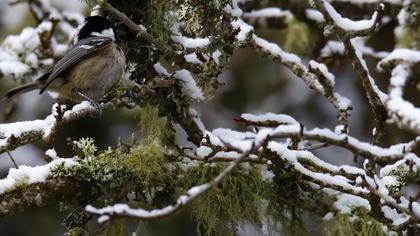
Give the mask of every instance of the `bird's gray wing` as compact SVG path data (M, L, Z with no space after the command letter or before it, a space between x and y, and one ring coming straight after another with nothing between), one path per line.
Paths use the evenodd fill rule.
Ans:
M56 65L53 68L48 78L45 83L43 83L41 88L40 93L44 92L53 81L57 78L64 72L78 64L80 60L100 50L112 42L112 39L103 37L90 37L92 38L87 38L80 41L69 50L62 59L58 61Z

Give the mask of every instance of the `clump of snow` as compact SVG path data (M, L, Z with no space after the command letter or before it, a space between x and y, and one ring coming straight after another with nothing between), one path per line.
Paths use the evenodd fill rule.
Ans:
M258 10L252 10L254 11L244 13L243 16L245 18L285 18L287 22L288 21L294 18L293 14L288 10L283 10L279 8L275 7L268 7L270 8L266 8Z
M204 96L201 90L197 85L192 75L188 70L184 69L175 72L174 77L182 81L183 88L183 92L191 97L191 98L199 100L205 100Z
M204 185L195 186L191 188L187 191L187 194L191 197L195 197L195 196L200 194L211 186L207 185L209 184L202 184Z
M398 49L394 49L388 56L384 58L379 62L378 67L381 68L385 65L389 64L393 61L403 61L407 63L419 63L420 61L420 51L405 48L402 48Z
M415 107L411 102L407 101L403 98L403 87L406 83L407 80L410 75L409 69L407 65L403 64L399 64L394 68L392 72L392 76L390 80L391 88L389 94L389 99L385 101L385 105L389 112L392 119L398 121L397 124L410 127L410 129L419 134L420 134L420 108Z
M325 64L316 62L317 61L312 60L309 63L309 65L311 68L315 68L321 72L325 78L329 80L332 86L335 84L335 76L331 73L328 70L328 69Z
M220 60L219 60L222 55L221 51L218 49L216 50L212 53L212 57L215 61L218 66L220 64Z
M79 163L72 159L67 159L59 158L43 166L37 166L33 167L27 166L19 166L19 168L11 168L6 178L0 180L0 194L3 194L13 190L19 186L32 184L37 183L45 182L51 173L51 170L57 166L62 165L66 168L71 168Z
M201 157L205 157L209 155L212 151L213 150L209 147L205 146L201 146L197 148L196 153L197 155Z
M206 129L203 123L200 118L200 115L195 109L191 108L189 110L190 117L191 116L198 127L203 133L206 132Z
M251 132L243 132L235 131L230 129L224 128L218 128L212 131L213 135L215 135L227 141L230 140L241 140L255 138L256 136L256 134Z
M175 42L180 43L183 47L188 48L202 48L207 47L210 43L210 39L208 38L189 38L184 36L178 35L172 35L171 37Z
M309 19L314 21L318 23L322 23L325 22L325 19L321 12L317 11L319 10L311 9L307 9L305 10L307 18L309 18Z
M280 114L269 113L258 115L256 115L248 113L245 113L241 115L241 118L253 122L259 122L272 121L277 122L280 124L294 124L298 123L294 118L288 115Z
M241 150L239 151L244 152L250 149L253 143L252 140L256 138L256 134L251 132L240 132L228 129L222 128L218 128L210 132L206 132L205 135L206 136L208 135L212 144L220 146L225 146L225 144L227 144L235 148Z
M196 54L197 53L189 53L191 54L186 54L184 57L187 62L195 64L202 64L202 63L198 58Z
M337 26L346 31L359 31L369 29L373 27L377 17L379 12L375 11L375 12L369 20L364 20L354 21L347 18L341 16L334 8L331 4L326 1L323 1L324 7L325 9L331 17L336 24Z
M45 155L49 157L54 160L58 158L56 151L53 149L48 149L45 153Z
M290 163L294 163L297 162L297 158L295 154L289 150L288 150L287 146L281 144L277 142L271 141L270 141L267 146L267 148L274 152L276 152L280 157L281 158L286 160L290 162Z
M385 177L381 178L381 180L385 186L393 186L398 184L399 183L396 177L394 176L383 176Z
M207 47L210 43L210 38L206 37L207 38L202 38L196 37L198 38L191 38L183 36L180 31L180 25L181 24L177 23L171 27L172 35L171 37L173 41L178 43L182 45L185 48L202 48Z
M241 19L237 19L231 23L234 29L240 29L239 33L235 36L239 42L245 41L246 37L254 30L253 27L246 23Z
M89 101L84 101L80 103L73 106L72 109L72 110L67 111L64 113L64 117L70 116L72 113L76 113L82 111L82 110L86 110L94 107L92 105Z
M338 194L336 202L333 203L334 207L338 209L341 213L346 214L351 214L353 208L360 207L364 208L368 211L372 210L370 204L368 200L354 195L344 193L339 195Z
M0 70L5 76L11 76L20 77L24 75L29 72L30 68L29 66L17 60L11 61L3 60L2 61L0 57ZM0 55L1 58L2 55Z
M343 125L338 125L334 128L334 132L338 135L339 135L343 134L345 130L345 126Z
M320 56L323 57L328 57L334 55L334 54L339 55L343 55L345 52L345 48L343 42L330 40L326 44L320 51Z
M381 207L382 212L383 212L385 217L390 220L392 221L392 225L394 226L398 226L404 223L410 219L410 218L407 214L403 213L397 213L399 212L395 209L385 205Z
M333 219L334 215L332 212L328 212L322 219L326 221L328 221L332 219Z
M243 15L243 11L237 6L237 3L233 2L233 6L232 6L228 4L224 7L224 11L227 13L233 15L231 16L240 17Z
M51 115L44 120L23 121L19 122L12 123L6 124L0 124L0 135L1 139L7 139L13 136L14 137L19 137L23 134L29 132L39 132L43 133L55 120L55 118Z
M159 62L153 65L155 70L160 74L164 75L169 76L169 73L165 67L163 67Z
M351 107L351 103L352 104L350 99L344 97L337 93L334 93L334 95L338 102L339 108L341 110L347 110Z
M253 39L256 44L274 56L280 57L283 59L282 60L298 64L302 63L300 58L294 54L288 53L282 50L278 45L279 44L272 43L255 35L253 35Z
M30 72L31 67L25 64L26 59L27 60L33 63L37 61L29 56L28 60L26 55L32 53L39 47L40 43L39 34L38 36L39 31L33 28L27 27L18 35L13 35L6 37L2 44L0 48L0 69L1 73L7 77L12 76L16 77L20 77Z

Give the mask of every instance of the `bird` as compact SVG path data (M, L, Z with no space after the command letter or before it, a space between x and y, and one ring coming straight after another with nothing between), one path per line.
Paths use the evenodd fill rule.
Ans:
M86 100L90 102L101 114L100 106L98 102L106 93L110 91L123 76L125 65L125 57L123 52L117 41L117 36L115 27L106 17L100 16L90 16L85 18L83 24L78 27L78 31L73 38L74 44L56 64L44 74L32 82L19 86L8 91L0 99L0 103L16 95L38 89L40 94L47 90L58 94L57 101L68 103L74 103Z

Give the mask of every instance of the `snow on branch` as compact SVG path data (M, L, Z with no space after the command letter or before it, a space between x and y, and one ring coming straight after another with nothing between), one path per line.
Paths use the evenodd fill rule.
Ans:
M371 75L362 54L355 45L358 43L356 36L362 36L370 33L375 30L383 15L384 6L381 2L370 20L358 21L353 21L346 18L342 18L340 14L327 2L323 0L314 0L313 4L316 9L323 13L327 21L327 25L324 27L324 34L329 37L333 35L342 40L348 57L352 60L352 64L359 74L364 88L369 101L370 106L375 118L375 129L373 133L373 142L376 142L383 136L387 114L384 103L388 96L379 89ZM328 26L337 26L339 30L333 29L328 29ZM327 34L325 30L332 30Z
M272 7L274 8L266 8L258 10L254 10L250 12L247 12L243 14L243 18L249 19L260 18L277 18L277 17L281 18L285 18L288 20L290 20L294 18L291 12L289 11L284 11L279 8L278 8Z
M293 54L285 52L276 44L267 41L253 34L253 46L261 53L270 57L274 60L287 67L296 75L300 78L311 88L316 90L326 97L329 102L336 108L339 110L342 124L346 125L347 121L348 111L352 109L350 100L333 91L332 75L325 66L322 66L318 63L312 62L309 68L304 65L299 57ZM323 70L320 70L321 66ZM328 75L328 80L326 76L326 75Z
M49 142L56 131L58 126L83 117L96 114L96 109L88 102L86 101L74 106L71 110L65 111L63 106L55 103L52 108L52 114L42 120L24 121L5 124L0 124L0 153L13 150L16 148L32 142L36 140L42 139Z
M412 131L418 135L420 135L420 108L415 107L411 102L407 101L403 98L403 90L405 85L407 84L408 78L410 75L410 67L404 64L398 64L392 71L392 77L390 78L389 99L386 100L385 105L391 119L397 123L400 127L404 127Z
M210 39L208 38L192 38L183 36L180 32L179 28L179 24L175 24L171 29L173 34L171 37L173 41L179 43L185 48L203 48L207 47L210 43Z
M330 3L326 1L322 1L325 10L338 27L339 27L345 31L361 31L373 29L375 28L377 23L378 23L379 11L383 11L385 5L381 3L378 10L374 12L370 20L364 20L354 21L349 19L341 16L334 8Z
M253 27L239 18L237 21L232 22L232 26L239 29L240 33L236 37L241 41L245 40L247 35L251 34L251 43L256 50L260 53L271 58L289 68L294 74L300 78L311 88L316 90L325 96L331 104L339 110L340 114L340 121L345 127L347 122L348 112L351 108L351 104L350 100L345 98L339 94L332 92L333 88L332 89L333 84L329 83L321 83L324 79L324 73L318 73L319 77L308 69L297 55L286 52L280 48L277 44L269 42L253 33ZM243 16L234 9L227 10L227 12L235 16ZM327 71L327 69L323 67L323 72Z
M330 3L324 0L312 0L313 4L316 9L322 13L326 18L327 22L332 22L334 27L336 25L336 31L339 31L341 35L338 36L343 37L349 37L362 36L370 33L375 30L377 26L380 22L382 18L385 7L384 3L379 3L377 10L374 12L369 20L363 20L355 21L344 17L340 15ZM329 32L329 34L333 35L333 32Z
M381 208L384 213L385 217L386 217L395 222L403 218L400 224L408 220L407 215L416 222L420 224L420 206L417 202L409 201L403 197L399 198L400 204L394 198L390 196L388 190L381 181L377 178L373 179L370 177L362 175L362 178L366 186L370 192L376 195L380 198L381 202L402 212L406 214L404 215L389 214L391 208Z
M389 158L385 163L400 160L405 155L414 155L402 151L406 148L402 145L384 149L368 143L361 142L356 139L343 134L337 134L326 129L304 130L293 118L282 115L269 114L257 116L245 113L241 118L243 122L249 123L256 122L263 124L270 124L274 121L279 123L289 122L297 124L280 124L276 127L260 129L257 133L248 132L244 133L225 129L218 129L212 132L207 132L205 146L211 150L200 151L199 155L206 155L206 158L219 157L214 161L228 161L220 159L221 155L231 160L231 164L222 172L210 182L194 187L187 191L187 195L183 195L179 197L176 204L159 209L152 210L136 209L130 207L126 204L120 204L99 208L88 205L85 210L101 216L98 220L101 222L106 221L115 216L120 216L144 219L155 219L170 215L176 212L185 205L215 186L241 162L262 146L274 152L281 158L288 161L298 172L306 176L309 181L343 192L355 195L364 196L370 192L361 186L353 185L356 178L365 174L364 169L348 166L335 166L321 160L312 153L305 150L290 150L288 142L268 141L269 140L290 138L297 137L302 140L313 140L326 143L330 145L338 145L367 158L374 158L380 159ZM220 151L213 152L212 148ZM209 156L210 152L214 156ZM218 145L221 149L216 148Z
M384 2L382 3L387 3L397 5L401 5L403 4L402 1L398 0L328 0L331 2L343 2L357 5L370 4L378 4Z
M6 178L0 180L0 195L3 195L16 189L16 188L34 184L39 183L46 182L49 177L50 179L51 171L58 166L62 166L67 169L73 166L78 165L78 162L72 159L58 158L45 165L32 167L28 166L20 166L17 168L11 168Z
M381 69L385 69L392 68L396 65L401 64L405 64L411 66L419 66L420 64L420 51L411 49L403 48L399 48L401 49L396 49L392 51L389 55L382 59L378 64L378 68Z
M304 140L310 140L342 147L356 154L382 164L393 163L401 159L412 151L417 145L417 141L413 141L405 144L398 145L394 145L388 148L381 147L365 142L360 141L357 139L341 132L337 133L325 128L324 129L316 128L308 130L298 123L287 124L285 123L279 123L277 127L269 129L265 128L266 135L267 135L273 138L298 138ZM214 143L223 147L223 142L218 141L220 136L226 139L230 137L241 137L245 139L254 138L256 137L251 133L234 133L226 129L217 129L217 136L214 136L213 144ZM250 124L262 127L270 127L273 121L272 115L265 115L259 117L266 117L265 121L261 118L256 122L254 118L248 114L244 114L239 121L245 124ZM250 120L244 119L250 117Z
M268 22L268 20L273 19L279 19L286 23L294 19L295 18L293 14L291 12L287 10L283 10L277 7L270 7L266 8L257 10L253 10L250 12L245 12L242 17L253 25L257 25L266 26Z

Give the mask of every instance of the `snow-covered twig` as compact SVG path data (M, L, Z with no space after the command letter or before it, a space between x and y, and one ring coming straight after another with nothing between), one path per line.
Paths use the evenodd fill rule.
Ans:
M324 0L314 0L314 5L318 10L322 12L326 19L328 25L336 26L339 27L332 30L337 34L335 36L343 41L348 57L352 60L352 64L359 74L364 88L369 101L370 106L375 118L375 130L373 140L373 142L377 142L382 136L385 128L385 123L387 116L386 110L384 104L383 104L387 97L387 95L380 91L371 75L360 51L358 51L353 42L353 38L357 36L362 36L372 32L375 29L381 18L384 10L384 4L380 4L370 20L354 21L347 18L343 18L334 8L333 6Z
M376 29L377 25L381 20L383 16L385 6L383 3L379 3L377 10L373 13L371 19L367 20L363 20L355 21L344 17L340 15L330 3L325 0L312 0L314 7L323 14L327 22L332 23L335 29L328 33L332 34L336 31L340 32L339 37L346 38L350 38L358 36L362 36L366 35L370 33Z
M420 51L418 50L409 49L405 48L401 48L399 49L395 49L378 63L378 69L383 70L385 69L390 70L394 67L399 64L404 64L410 66L420 66Z
M414 151L415 147L420 144L420 137L408 143L394 145L388 148L379 147L379 146L365 142L359 141L358 139L347 134L337 133L325 128L324 129L316 128L309 130L305 128L299 123L293 124L281 124L277 127L271 128L272 129L265 128L268 135L273 138L298 138L304 140L310 140L337 146L342 147L352 152L357 155L370 159L378 163L385 164L393 163L401 159L406 155ZM255 118L252 120L248 120L242 117L240 122L251 123ZM266 116L267 121L270 121L270 116ZM261 119L260 124L265 124Z
M58 166L64 166L64 168L70 168L73 166L78 165L78 162L72 159L57 158L46 165L40 166L31 167L27 166L20 166L17 168L13 168L9 169L9 172L6 178L0 180L0 195L3 195L16 189L17 188L33 184L38 183L46 182L48 177L51 175L51 171Z
M352 109L350 100L345 98L339 94L330 92L332 89L326 84L321 84L316 75L311 72L302 62L298 56L294 54L286 52L280 48L277 44L269 42L253 33L253 27L240 19L232 23L233 28L238 28L240 32L237 37L240 40L245 40L247 35L251 35L251 42L254 48L260 53L271 58L275 61L289 68L294 74L300 78L311 88L316 90L326 97L329 102L336 108L339 110L343 125L347 122L348 111ZM233 15L236 14L233 8L227 12ZM323 68L324 72L327 69Z
M311 88L316 90L326 97L326 98L340 113L340 117L343 117L342 121L345 123L347 122L348 111L351 110L351 104L350 100L344 97L337 93L332 93L332 87L327 86L327 84L322 84L317 78L316 74L312 73L306 66L304 66L300 58L293 54L285 52L280 48L277 44L271 43L259 37L254 34L252 38L252 42L254 47L259 52L286 66L296 75L300 78ZM319 76L324 75L320 73Z
M418 223L420 223L420 212L416 211L410 210L410 207L406 207L401 204L398 204L395 199L390 196L387 194L387 190L383 191L382 192L380 188L375 181L375 180L367 176L362 176L363 181L366 186L369 190L372 193L378 197L386 204L406 214L411 216L412 219ZM411 204L413 203L408 203ZM394 220L396 219L391 219Z
M86 101L74 106L71 110L65 111L62 110L57 112L57 103L53 107L52 114L42 120L24 121L5 124L0 124L0 153L13 150L16 148L40 139L47 141L50 141L59 126L61 125L83 117L96 114L96 109L88 102ZM110 104L103 106L106 107L110 105Z
M390 78L389 99L386 100L385 105L391 119L397 123L400 127L404 127L420 136L420 108L415 107L411 102L407 101L403 98L403 89L407 82L410 75L410 66L403 64L398 64L392 71L392 77Z
M261 26L262 27L267 27L269 24L270 20L275 19L280 22L284 25L288 22L294 19L294 17L292 13L288 10L283 10L279 8L275 7L270 7L266 8L257 10L254 10L250 12L246 12L243 14L243 18L248 22L253 25L257 27ZM277 23L276 26L278 25Z

